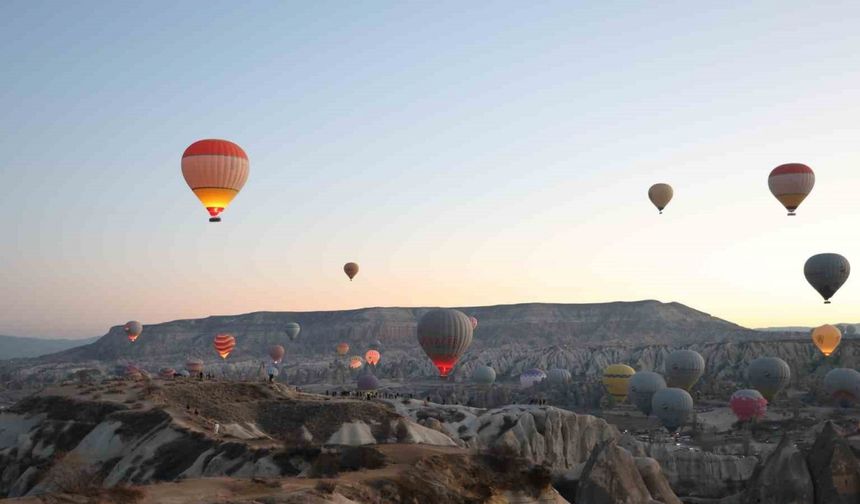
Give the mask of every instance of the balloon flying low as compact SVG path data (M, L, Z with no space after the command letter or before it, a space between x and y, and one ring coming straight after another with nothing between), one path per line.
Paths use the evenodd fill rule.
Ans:
M301 328L299 324L295 322L288 322L285 326L285 331L290 340L293 341L297 338L301 330Z
M371 349L366 352L365 356L365 360L368 364L372 366L376 366L380 360L380 353L376 350Z
M609 394L618 402L622 402L627 398L628 392L628 385L630 378L636 374L635 370L630 366L623 364L612 364L604 369L602 377L602 383Z
M282 360L285 354L285 348L281 345L272 345L269 349L269 355L273 362L277 364Z
M445 379L472 342L473 332L472 323L464 313L453 309L437 309L430 311L423 315L418 324L417 335L419 343L438 370L441 378Z
M209 213L211 222L220 222L220 216L246 183L249 173L249 161L246 153L236 144L226 140L207 139L195 142L188 147L183 154L181 163L182 173L188 185Z
M349 344L345 343L346 342L342 342L336 345L336 351L338 355L343 355L347 354L350 348Z
M836 349L840 344L842 335L840 330L832 325L826 324L813 329L811 335L812 340L815 345L822 353L825 357L829 357Z
M235 339L232 335L222 333L215 336L213 343L214 347L222 359L226 359L234 349L236 344Z
M142 332L142 324L137 321L128 321L124 326L124 330L130 342L134 342L139 337Z

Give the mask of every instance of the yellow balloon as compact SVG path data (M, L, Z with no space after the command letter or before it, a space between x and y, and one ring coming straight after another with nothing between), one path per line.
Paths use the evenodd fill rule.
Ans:
M814 328L811 335L813 342L816 346L825 356L829 356L833 353L840 343L841 339L841 331L833 325L826 324L819 327Z
M623 364L613 364L604 369L603 373L602 382L608 393L618 402L623 402L626 398L628 394L628 383L631 377L635 374L635 370L631 367Z

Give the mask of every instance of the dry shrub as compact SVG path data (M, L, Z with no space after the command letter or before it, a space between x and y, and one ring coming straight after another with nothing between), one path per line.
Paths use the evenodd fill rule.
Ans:
M134 504L140 501L145 495L141 489L123 485L119 485L103 491L102 493L108 502L115 504Z
M64 493L88 496L97 495L101 490L102 479L98 472L90 467L83 458L75 454L61 455L47 474L47 480L58 491Z
M319 480L316 484L315 489L320 492L326 494L332 494L336 489L336 482L331 480Z

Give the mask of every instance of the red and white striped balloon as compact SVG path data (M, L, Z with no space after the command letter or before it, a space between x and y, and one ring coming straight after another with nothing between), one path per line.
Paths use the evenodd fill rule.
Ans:
M809 194L814 187L815 179L814 173L809 166L799 163L790 163L778 166L771 171L768 180L768 186L772 193L788 211L789 216L795 215L795 210Z
M222 359L226 359L230 354L235 347L236 343L235 339L232 335L228 334L217 334L214 339L214 347Z
M249 173L249 158L241 147L229 141L214 139L196 141L188 147L183 154L181 162L182 172L186 182L210 214L210 222L220 222L219 215L230 203L246 183Z

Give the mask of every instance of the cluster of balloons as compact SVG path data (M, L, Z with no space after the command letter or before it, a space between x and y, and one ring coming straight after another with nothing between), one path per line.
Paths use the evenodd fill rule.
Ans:
M789 163L778 166L771 171L768 178L768 185L771 192L786 209L789 216L794 216L798 207L810 193L815 184L815 174L809 166L799 163ZM834 253L824 253L811 256L804 265L804 275L813 288L821 294L826 304L830 304L830 299L845 282L850 274L850 265L845 257ZM648 198L657 208L660 214L672 199L674 192L672 187L665 183L658 183L651 186L648 191Z

